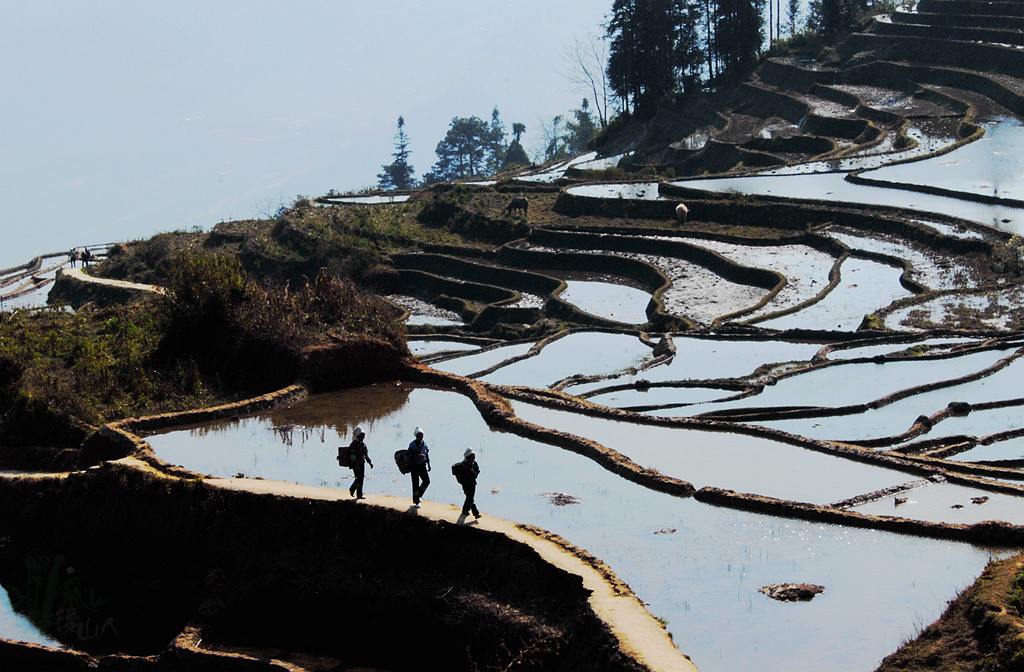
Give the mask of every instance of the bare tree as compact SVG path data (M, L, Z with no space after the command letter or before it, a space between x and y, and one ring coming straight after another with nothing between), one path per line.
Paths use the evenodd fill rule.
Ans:
M610 113L609 106L612 96L607 80L607 52L605 40L589 32L584 40L576 36L572 45L563 45L561 56L565 66L560 74L577 87L590 92L598 119L602 129L607 125Z
M261 215L263 219L272 220L281 214L286 208L283 195L279 195L276 199L267 193L256 200L256 212Z

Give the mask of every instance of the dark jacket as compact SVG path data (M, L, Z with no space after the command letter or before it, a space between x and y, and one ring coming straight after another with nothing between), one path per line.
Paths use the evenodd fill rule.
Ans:
M463 485L475 485L480 471L480 468L475 459L472 462L464 460L453 465L452 470L458 482Z
M368 448L364 442L358 439L353 439L349 447L350 466L361 465L365 462L370 462L368 454Z
M408 445L408 449L411 464L417 466L423 466L429 464L429 449L426 443L414 440Z

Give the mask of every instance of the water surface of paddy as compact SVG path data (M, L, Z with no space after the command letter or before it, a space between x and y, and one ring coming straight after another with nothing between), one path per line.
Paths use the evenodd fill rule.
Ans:
M1024 210L1003 206L989 205L943 196L938 196L898 189L853 184L844 180L845 173L824 173L794 176L775 175L746 177L697 179L676 182L681 186L715 192L775 196L896 207L951 215L1016 233L1024 233Z
M979 139L964 145L950 153L913 162L885 167L865 173L865 177L896 183L939 187L950 190L974 194L1024 200L1024 163L1021 159L1024 148L1024 128L1019 120L1012 118L1001 118L981 124L986 133Z
M535 387L547 387L560 380L576 374L587 375L609 374L640 365L651 358L652 349L634 335L597 332L577 332L548 343L537 355L506 365L480 379L486 382L504 385L521 385Z
M14 610L6 587L0 585L0 637L11 640L30 643L48 647L63 648L59 642L43 633L28 617Z
M1011 439L996 442L986 445L979 445L967 451L946 458L953 461L975 462L980 461L1017 460L1024 462L1024 438L1018 437Z
M722 432L639 425L626 422L582 415L517 401L512 404L517 415L528 422L591 439L627 456L640 465L692 483L697 488L710 486L821 505L908 481L906 473L842 459L763 437Z
M493 367L509 359L527 354L535 343L520 343L511 345L488 349L478 353L461 356L431 365L435 369L458 375L467 376Z
M660 200L658 182L647 182L646 183L590 184L571 187L567 190L571 195L593 198L602 198L644 200Z
M642 324L648 321L646 310L652 296L645 290L614 283L585 280L566 280L567 288L561 293L560 298L576 306L581 310L592 315L628 324Z
M921 385L958 378L987 368L1011 353L1005 350L991 350L937 360L900 360L881 363L844 363L820 368L781 379L776 384L767 386L757 395L737 400L700 406L700 412L730 408L799 407L822 407L831 408L866 403L898 391ZM990 386L993 382L991 376L983 380ZM940 396L948 396L941 390L937 390ZM985 389L986 385L982 384L977 389Z
M694 387L651 387L644 389L629 389L597 394L587 397L591 402L617 408L670 404L688 404L708 402L737 394L734 391L710 388Z
M1016 398L1020 395L1019 382L1024 363L1020 358L1010 365L981 379L919 393L877 408L872 408L858 414L784 420L756 421L757 425L773 428L811 438L852 441L897 436L909 430L917 418L923 415L929 417L942 410L951 402L966 402L972 404ZM960 434L982 436L1022 425L1020 407L988 410L972 410L969 415L948 417L937 424L922 438L933 438Z
M665 620L677 646L705 672L789 671L794 669L869 670L920 627L938 617L948 600L975 578L991 555L989 550L966 545L789 520L718 508L652 491L618 478L582 456L487 428L469 401L456 394L391 384L314 397L289 408L241 419L148 437L160 457L195 469L231 476L238 474L347 488L350 472L337 467L334 447L347 440L355 424L363 425L376 469L367 469L366 492L408 496L409 478L399 474L389 454L407 444L414 424L423 424L434 467L427 499L461 504L463 494L447 469L470 443L476 448L482 468L477 501L484 515L495 515L549 529L601 558L646 602L651 613ZM826 592L810 603L788 604L772 601L756 591L764 584L801 580L826 585ZM553 506L547 492L576 496L577 504Z
M416 356L421 356L435 354L440 352L455 351L465 351L478 350L481 346L458 341L442 340L426 340L408 339L407 344L411 353Z
M894 301L911 294L899 283L902 270L879 262L851 257L846 259L840 267L841 281L819 301L790 314L757 322L757 326L773 329L805 329L855 331L867 315L887 306Z
M998 520L1020 525L1024 522L1024 498L950 483L930 483L899 495L906 498L905 502L896 507L894 498L889 497L852 508L849 510L869 515L887 515L927 521L963 524L973 524L988 520Z

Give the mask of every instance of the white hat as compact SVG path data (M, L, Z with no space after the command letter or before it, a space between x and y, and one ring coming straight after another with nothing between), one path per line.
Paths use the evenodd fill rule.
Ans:
M365 433L361 426L357 426L354 431L354 436L356 437L365 436Z
M417 425L414 430L413 434L416 436L424 433L422 427L418 425Z
M465 451L464 452L464 458L468 458L471 455L475 455L475 453L472 447L467 447Z

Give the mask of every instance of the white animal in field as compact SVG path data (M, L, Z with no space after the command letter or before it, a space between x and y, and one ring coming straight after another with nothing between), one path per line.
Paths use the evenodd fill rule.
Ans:
M676 220L681 223L686 221L687 216L689 211L688 207L684 203L680 203L675 207L675 212Z

